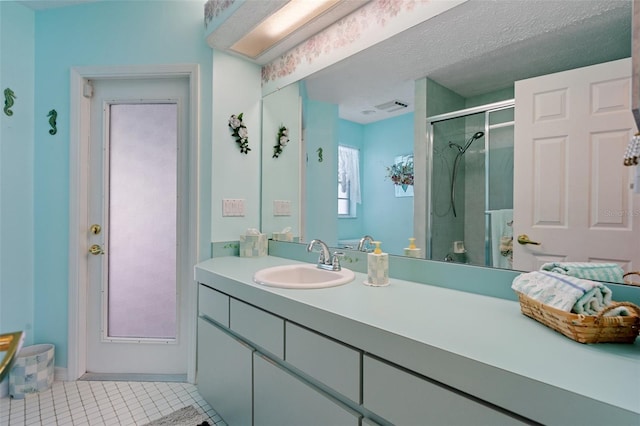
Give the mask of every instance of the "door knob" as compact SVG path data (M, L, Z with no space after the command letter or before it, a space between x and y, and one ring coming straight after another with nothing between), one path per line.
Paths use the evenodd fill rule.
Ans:
M98 224L92 224L90 228L90 232L95 235L96 235L100 234L101 230L101 226Z
M522 234L518 236L517 240L519 244L524 245L528 244L537 245L541 245L541 243L540 242L536 242L529 239L528 235L524 234Z
M103 255L104 253L104 252L101 246L97 244L93 244L89 249L89 253L93 255Z

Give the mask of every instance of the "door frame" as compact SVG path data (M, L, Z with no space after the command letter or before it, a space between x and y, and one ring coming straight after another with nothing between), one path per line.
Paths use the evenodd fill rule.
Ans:
M199 202L200 113L199 109L200 101L199 97L200 81L198 64L167 64L163 65L72 67L70 71L70 131L69 178L70 184L69 203L69 261L68 310L68 343L67 380L77 380L86 372L87 322L88 245L86 235L89 225L88 219L89 175L88 164L89 150L91 86L85 82L90 79L124 79L170 77L187 77L189 81L189 139L187 143L188 167L188 211L184 218L188 223L189 230L185 246L187 250L187 265L195 265L200 257L200 226L198 214ZM196 320L195 315L187 315L187 335L183 336L187 344L187 380L191 383L195 383L196 361ZM197 286L192 282L193 278L190 274L187 286L187 299L185 305L189 312L196 312L197 302Z

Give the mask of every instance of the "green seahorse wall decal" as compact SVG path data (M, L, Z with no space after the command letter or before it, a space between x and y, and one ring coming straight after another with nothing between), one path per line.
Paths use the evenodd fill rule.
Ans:
M55 109L51 109L53 110L50 110L47 116L48 118L49 116L49 124L51 127L50 131L49 129L49 134L54 136L57 132L56 122L57 118L57 113Z
M323 162L323 148L319 147L316 151L318 155L318 162Z
M4 89L4 95L5 99L4 104L4 113L8 116L12 116L13 112L10 108L14 105L14 101L17 97L13 91L9 88Z

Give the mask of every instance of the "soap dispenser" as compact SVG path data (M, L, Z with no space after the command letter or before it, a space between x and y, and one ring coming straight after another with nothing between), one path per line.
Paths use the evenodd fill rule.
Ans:
M420 258L421 256L421 249L416 247L415 242L415 238L411 237L410 239L409 237L409 247L405 248L404 251L405 256L416 258Z
M385 286L389 285L388 260L388 253L383 253L380 247L381 241L374 241L375 248L373 252L368 254L367 275L367 280L363 283L370 286Z

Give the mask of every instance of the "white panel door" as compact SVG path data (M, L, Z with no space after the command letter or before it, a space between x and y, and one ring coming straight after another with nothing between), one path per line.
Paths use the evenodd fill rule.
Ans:
M141 374L187 374L187 289L189 273L183 241L188 234L186 194L187 188L186 145L188 138L189 79L184 78L106 79L92 82L89 181L90 191L88 222L101 226L88 232L87 246L95 248L88 253L89 280L87 290L87 373Z
M640 268L640 197L632 192L633 169L623 166L622 159L626 146L636 130L630 107L631 95L631 60L625 59L515 82L515 106L514 189L514 239L523 234L541 245L522 245L514 241L514 270L537 270L544 262L561 261L615 262L628 271Z

